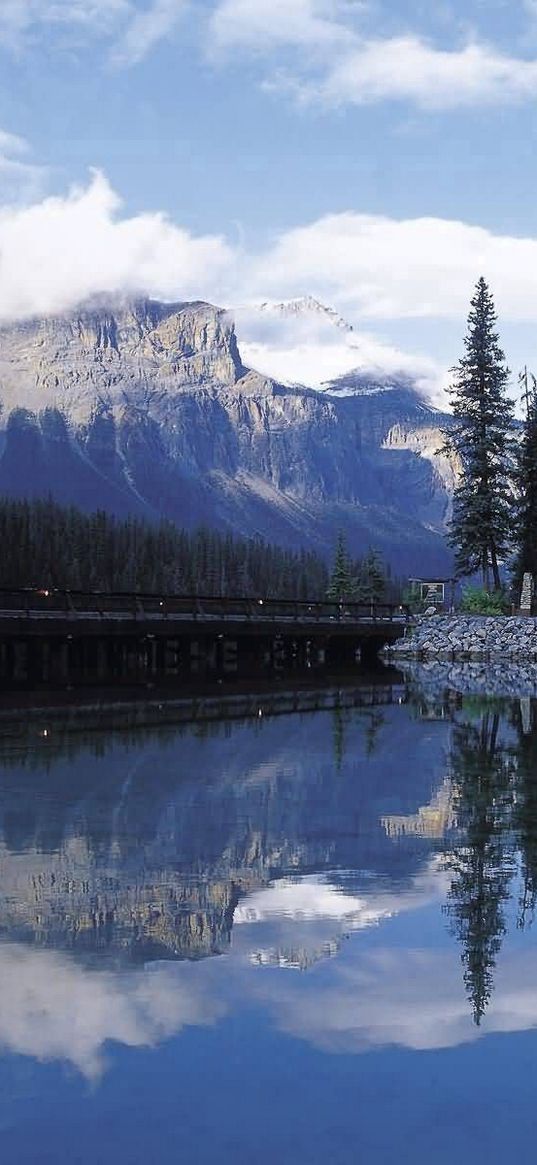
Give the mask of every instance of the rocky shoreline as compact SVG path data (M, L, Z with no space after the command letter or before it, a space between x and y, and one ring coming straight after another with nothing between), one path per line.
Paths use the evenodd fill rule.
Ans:
M515 660L537 665L537 618L514 616L431 615L419 617L403 638L384 650L389 660L405 659L441 661L472 661Z
M450 693L462 696L508 699L537 698L537 664L512 661L464 661L460 662L401 660L400 668L406 682L414 692L430 701L442 704Z

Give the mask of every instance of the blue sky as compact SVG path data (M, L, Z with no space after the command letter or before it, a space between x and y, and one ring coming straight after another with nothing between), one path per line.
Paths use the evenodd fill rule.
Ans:
M183 0L0 0L0 312L4 317L56 309L97 290L139 289L169 297L201 297L233 305L310 293L332 304L377 343L420 355L441 367L457 357L472 285L483 271L495 293L510 363L537 363L537 210L536 187L537 75L537 0L438 0Z

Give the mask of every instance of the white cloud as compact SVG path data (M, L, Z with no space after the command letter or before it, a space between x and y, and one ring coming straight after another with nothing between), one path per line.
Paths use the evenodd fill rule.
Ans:
M223 306L245 305L238 313L239 336L247 362L277 379L318 385L354 368L389 375L404 371L419 377L429 388L441 378L437 359L419 338L401 352L402 320L416 331L416 321L456 321L459 334L463 331L471 291L480 273L491 283L502 324L537 323L537 239L504 236L461 222L431 218L399 220L350 212L325 216L304 226L282 232L257 253L240 248L220 236L196 236L157 212L128 216L121 212L121 201L102 174L94 173L88 183L61 196L21 200L21 190L40 178L20 140L6 133L0 136L0 170L14 189L10 205L0 206L0 320L61 312L94 295L139 293L170 300L205 299ZM339 310L355 328L347 334L325 318L262 319L253 306L263 300L290 300L308 294ZM390 339L390 330L398 320L398 343Z
M170 34L185 10L187 0L82 0L2 0L0 7L0 45L19 50L28 44L38 40L48 32L60 37L60 44L79 45L98 39L111 39L115 45L110 54L116 64L135 65L152 50L156 44Z
M389 908L377 902L372 904L366 896L348 895L317 875L296 880L286 879L277 880L270 888L253 892L238 905L234 913L234 926L250 924L273 918L283 918L287 921L313 921L317 919L330 919L339 923L343 922L352 929L362 929L379 922L390 915Z
M377 949L370 952L356 952L352 962L332 960L329 975L324 976L307 992L295 977L283 975L259 982L256 992L270 1009L279 1028L328 1052L358 1053L392 1044L418 1051L452 1047L479 1040L488 1033L528 1031L537 1025L537 994L534 977L534 960L529 952L520 952L504 959L496 980L496 988L485 1019L479 1028L473 1023L469 1004L464 991L458 951L405 950Z
M359 933L350 945L342 949L321 977L312 976L306 988L301 977L283 973L266 975L261 967L245 984L245 991L264 1004L280 1029L330 1053L355 1053L393 1045L419 1051L454 1047L481 1039L488 1033L526 1031L537 1025L537 994L532 951L510 951L502 953L490 1006L480 1028L475 1026L463 982L460 953L455 943L449 949L389 947L377 941L374 947L363 946ZM405 889L367 885L360 896L343 892L327 880L314 877L280 881L243 899L234 915L234 949L309 953L326 950L329 938L389 925L389 920L406 912L414 913L444 901L450 877L438 858L433 858Z
M30 1055L40 1060L66 1060L89 1078L97 1078L103 1070L103 1047L110 1039L131 1047L153 1046L188 1025L212 1024L225 1010L219 999L208 995L191 966L184 964L178 967L158 965L148 972L121 974L87 969L60 953L37 950L13 943L0 946L0 971L2 986L0 997L0 1047L20 1055Z
M212 4L197 0L190 7L189 0L2 0L0 7L0 43L16 49L41 38L47 31L69 44L108 38L112 43L110 57L116 64L135 65L171 33L188 8L202 34L199 38L211 56L236 61L237 52L268 60L264 84L292 92L299 100L333 106L391 100L403 100L429 110L529 100L537 93L537 61L505 54L500 48L475 41L453 49L430 44L413 31L398 37L371 36L364 33L364 12L367 18L369 5L361 0L214 0ZM533 0L527 0L527 7L534 7Z
M270 60L265 80L265 86L290 92L301 102L319 102L326 106L359 105L388 100L409 102L425 110L442 110L529 100L537 94L537 61L508 55L499 48L475 40L460 47L437 47L413 32L393 37L372 36L359 29L353 17L362 10L362 6L319 0L297 0L293 5L283 0L220 0L209 24L210 43L217 52L243 52Z
M378 377L406 374L418 379L421 386L428 392L436 388L442 376L442 369L432 359L410 352L404 352L384 338L380 338L362 329L341 330L330 314L317 314L313 311L282 316L277 310L267 312L255 307L242 307L234 312L243 360L248 365L284 384L299 384L319 388L351 371L359 371Z
M251 262L248 278L252 297L293 298L307 292L357 319L380 320L399 319L450 319L465 321L471 291L480 273L492 284L501 318L518 321L537 321L537 239L495 235L486 229L457 221L434 218L396 219L350 212L325 216L310 224L287 231L274 240L273 245Z
M403 911L412 911L439 900L445 890L445 880L435 858L404 892L368 886L362 895L347 894L323 877L279 881L269 888L246 897L234 913L234 942L227 957L196 962L158 963L132 971L88 968L66 953L9 942L0 944L0 1049L46 1061L68 1061L89 1079L97 1079L105 1068L104 1047L111 1041L130 1047L153 1047L187 1027L213 1024L248 998L264 998L283 1029L291 1026L286 978L266 997L264 980L251 967L251 955L257 950L259 937L265 938L272 923L277 928L270 933L293 946L297 939L312 951L329 936L365 929ZM313 1023L307 1002L297 999L295 1033L315 1043L332 1039L352 1001L346 983L349 971L334 971L324 991L331 1000L333 1015ZM392 990L391 1017L395 1026L404 992L396 975L397 991ZM373 999L360 1004L374 1032L376 1011ZM357 975L372 989L357 952ZM385 990L392 967L384 965Z
M61 311L97 293L142 293L167 298L222 298L234 268L235 257L230 247L218 236L194 237L159 214L143 214L127 218L120 216L120 201L103 176L96 172L87 188L76 188L64 197L51 197L27 207L0 209L0 317L9 319Z
M316 875L277 879L268 887L249 893L235 908L233 926L257 924L272 919L291 931L291 923L329 920L343 926L345 931L367 929L404 912L421 908L430 902L438 902L447 888L447 880L439 859L433 858L423 871L417 875L406 891L367 886L361 894L352 893L332 884L328 876Z
M464 988L460 954L455 943L448 949L397 947L382 943L382 932L392 917L438 905L445 898L446 878L435 860L404 890L376 883L358 894L345 892L325 879L308 878L282 882L245 898L235 912L233 944L227 957L196 962L160 963L130 971L88 968L69 955L15 943L0 944L0 1049L46 1061L68 1061L89 1079L97 1079L105 1068L104 1049L112 1041L131 1048L156 1046L188 1026L206 1026L251 1004L265 1009L279 1029L328 1052L357 1054L394 1045L419 1051L454 1047L483 1039L489 1032L524 1032L537 1026L537 993L533 952L513 949L501 954L491 1003L481 1027L475 1027ZM313 962L326 951L335 952L340 951L321 975L295 976L285 969L265 972L259 952L301 953ZM366 942L369 927L380 929L373 948ZM341 946L341 937L353 932L351 942ZM293 958L283 959L280 966L293 965Z
M27 153L29 147L25 140L18 136L4 130L0 129L0 153L3 155L12 155L19 156Z
M505 54L500 48L477 41L453 49L430 44L413 31L399 37L366 36L362 25L370 6L363 0L215 0L211 5L199 0L190 6L189 0L2 0L0 7L0 43L15 49L42 37L48 31L71 45L106 37L112 41L111 58L116 64L135 65L171 33L188 8L202 33L200 40L212 57L236 59L237 52L267 60L266 85L291 91L299 100L332 106L369 103L384 100L404 100L429 110L528 100L537 93L537 61ZM534 0L527 0L526 9L535 11Z
M264 55L276 48L292 46L313 51L316 56L319 49L335 50L353 42L352 28L344 22L344 17L360 10L362 5L343 3L337 0L251 0L223 0L215 6L209 25L209 33L213 48L220 52L240 48L247 49L257 55Z
M51 24L77 24L96 27L106 30L110 23L120 16L127 14L131 11L132 0L26 0L26 6L35 20Z
M140 61L161 41L170 35L184 15L187 7L186 0L153 0L149 7L134 13L122 39L121 44L114 53L114 58L118 64L134 65Z
M18 136L4 130L0 129L0 179L2 190L3 203L19 203L36 198L41 190L43 177L46 172L45 168L34 164L28 159L29 147L25 140Z
M107 35L115 25L117 20L131 14L131 0L2 0L0 7L0 41L12 47L20 46L28 34L41 31L48 27L70 27L89 30L99 35Z
M352 52L333 62L321 80L299 86L303 98L318 99L328 104L367 104L382 100L401 100L413 103L425 110L439 110L522 101L533 98L537 93L537 61L506 56L487 45L470 44L459 50L450 51L434 48L414 35L390 39L365 41Z
M341 270L336 284L337 256L331 266L324 263L323 222L310 228L308 261L317 254L318 261L311 268L300 261L295 231L283 236L264 256L247 256L218 236L194 237L159 213L122 217L120 200L102 175L96 172L86 188L76 188L63 197L49 197L29 205L0 207L0 320L58 313L98 294L146 294L165 299L205 299L228 307L264 286L286 288L293 262L297 288L304 289L320 280L318 289L330 301L334 294L353 308L363 306L357 293L353 304L346 268ZM327 318L263 319L256 310L243 309L237 312L239 338L245 363L279 380L317 386L355 368L378 374L405 372L418 377L430 392L438 382L441 372L433 360L400 350L396 346L363 331L344 334ZM24 144L6 133L0 139L0 172L11 163L13 180L29 182L34 178L33 168L24 160ZM9 164L7 150L21 155ZM324 271L331 271L328 283Z

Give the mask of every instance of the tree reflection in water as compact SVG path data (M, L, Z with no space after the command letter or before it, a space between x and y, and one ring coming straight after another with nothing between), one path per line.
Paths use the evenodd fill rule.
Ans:
M516 925L523 930L533 922L537 900L537 710L535 701L514 702L466 699L454 719L452 745L450 752L450 773L455 795L454 807L459 842L445 850L445 865L452 878L445 909L452 932L461 944L465 984L475 1023L479 1026L488 1006L493 989L496 963L507 928L508 907L520 874L520 890L516 913Z
M533 922L537 900L537 704L533 701L521 702L516 717L518 733L516 796L513 813L513 823L521 855L521 889L518 918L518 926L523 930Z
M509 843L510 811L513 803L514 767L512 757L504 751L499 742L500 713L485 711L476 725L462 725L455 728L451 758L452 778L456 788L456 814L463 839L459 848L448 856L447 865L453 876L446 909L451 920L453 931L463 946L464 978L475 1021L479 1026L492 993L494 968L505 930L505 908L514 871L514 855Z

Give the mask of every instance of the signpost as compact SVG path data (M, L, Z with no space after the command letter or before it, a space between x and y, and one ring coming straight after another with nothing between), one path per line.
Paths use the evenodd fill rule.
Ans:
M425 578L410 578L409 582L413 596L423 604L425 608L433 606L438 610L444 611L449 602L449 609L453 611L455 579Z

